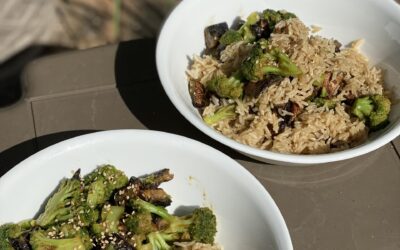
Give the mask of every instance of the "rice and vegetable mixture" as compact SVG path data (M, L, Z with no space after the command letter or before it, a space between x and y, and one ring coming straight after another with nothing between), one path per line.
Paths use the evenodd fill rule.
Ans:
M251 14L246 21L237 21L230 29L226 23L215 24L204 29L206 48L203 55L195 55L187 72L190 92L194 106L198 108L205 122L223 134L239 142L258 148L286 153L303 154L316 154L342 150L358 145L367 139L368 133L382 128L387 125L391 102L384 94L382 71L375 67L369 67L367 59L353 47L345 48L336 40L309 34L310 30L294 14L284 11L265 10L261 13L256 12Z

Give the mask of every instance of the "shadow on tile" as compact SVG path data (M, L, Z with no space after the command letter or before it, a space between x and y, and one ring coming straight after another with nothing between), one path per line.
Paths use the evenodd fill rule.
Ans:
M10 148L0 153L0 177L20 162L37 152L45 148L62 141L68 139L81 135L90 133L98 131L95 130L78 130L74 131L67 131L46 135L42 136L29 140L25 141Z
M245 156L230 148L212 139L204 134L188 122L177 110L170 101L164 91L158 78L155 62L155 41L151 39L146 39L120 43L116 54L115 65L115 80L120 94L126 105L134 116L149 129L167 132L181 135L195 139L211 146L221 151L235 159L258 162L246 156Z

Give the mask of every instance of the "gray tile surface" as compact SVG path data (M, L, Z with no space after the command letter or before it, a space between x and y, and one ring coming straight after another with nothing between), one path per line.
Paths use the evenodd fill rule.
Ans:
M80 130L101 130L114 129L137 128L144 128L144 126L132 116L122 100L118 92L114 87L109 89L105 89L82 93L33 101L32 104L37 136L42 136L63 131Z

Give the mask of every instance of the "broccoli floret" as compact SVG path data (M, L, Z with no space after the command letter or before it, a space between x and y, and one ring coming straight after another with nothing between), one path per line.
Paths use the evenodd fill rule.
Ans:
M14 249L11 244L10 239L11 238L9 234L10 228L11 230L14 225L15 224L5 224L0 226L0 249L9 250L14 250Z
M242 39L242 34L238 31L233 30L229 30L223 34L219 41L220 43L221 44L226 45L224 46L229 45L233 43L241 41L243 38Z
M125 208L121 206L116 206L106 205L102 208L101 215L101 222L92 225L92 231L97 235L101 235L102 231L104 233L116 233L119 231L120 221L121 218L124 213Z
M84 242L86 241L90 241L89 235L83 235L79 234L72 238L53 239L48 237L44 231L34 231L31 235L30 240L30 244L33 250L67 250L78 249L87 250L93 248L90 246L86 246Z
M74 218L76 218L80 225L81 226L88 226L92 224L98 220L99 216L99 211L96 209L90 207L86 204L83 204L77 208L74 212Z
M242 96L243 92L243 83L239 80L234 77L227 78L226 76L217 76L212 79L206 83L206 89L216 94L220 97L230 98L234 99L239 98Z
M235 108L236 110L236 105L232 104L231 104L218 109L214 114L207 115L203 117L204 121L209 125L211 125L223 120L228 119L232 119L236 117Z
M134 202L134 207L140 211L145 211L159 216L164 220L168 222L168 227L162 232L168 234L179 234L181 239L190 240L210 244L214 243L214 238L217 231L216 228L216 218L212 211L208 208L199 208L195 209L191 215L180 217L169 214L167 210L163 207L157 206L137 198Z
M319 107L325 106L329 108L330 109L331 109L335 108L336 104L336 102L334 100L323 98L318 97L314 99L313 102Z
M386 126L389 122L389 115L391 108L391 103L389 99L384 96L380 95L375 95L371 97L371 98L375 106L375 107L374 111L372 111L369 117L369 124L372 131L375 131L380 129Z
M8 250L12 250L15 248L12 246L23 246L28 245L28 242L25 236L32 230L35 225L35 221L33 220L25 220L15 224L11 223L5 224L0 226L0 249Z
M72 211L75 204L79 202L82 194L80 179L79 175L80 171L78 170L71 179L67 179L62 181L58 189L54 195L49 199L45 207L45 211L39 216L37 220L37 224L42 227L46 227L57 222L65 221L73 217L73 213Z
M87 202L90 207L95 207L104 204L111 196L114 190L124 187L128 182L128 178L122 171L118 170L113 166L109 165L105 165L100 167L85 177L84 181L87 186Z
M152 216L150 212L137 212L136 214L130 215L125 219L125 223L124 223L127 228L127 230L133 233L134 234L147 234L151 232L157 231L157 229L155 225L152 220L153 220Z
M168 244L168 242L178 240L179 238L177 234L170 234L159 232L153 232L151 233L150 233L146 236L148 243L143 244L141 243L137 244L136 247L137 250L168 250L173 249L171 245Z
M256 82L262 80L266 74L273 74L283 76L285 77L290 76L294 77L302 73L300 69L291 61L287 55L277 49L273 49L268 52L264 53L263 49L257 44L251 51L248 58L243 62L241 69L241 75L246 79L250 81Z
M358 117L358 118L363 120L367 117L369 117L374 108L373 102L369 96L365 97L358 98L355 100L351 110L352 114L353 114Z
M294 14L289 12L277 11L269 9L265 9L262 14L262 18L267 21L269 26L270 30L273 30L276 24L283 20L286 20L292 18L296 18L296 15Z
M85 249L91 249L93 245L92 244L88 230L84 227L79 227L79 230L77 225L71 224L63 224L58 227L54 227L54 226L49 229L50 232L56 230L57 234L62 235L63 235L63 238L67 239L76 237L80 237L82 242L85 246Z
M388 120L391 107L391 102L387 97L380 95L372 95L374 96L369 96L357 98L354 103L351 109L351 113L357 117L362 120L366 120L367 124L372 131L378 130L386 126L389 122Z

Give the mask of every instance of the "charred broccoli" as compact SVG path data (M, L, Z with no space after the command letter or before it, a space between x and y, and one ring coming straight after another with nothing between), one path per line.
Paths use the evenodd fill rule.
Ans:
M37 224L42 227L45 227L58 222L62 222L72 218L73 214L73 210L75 205L80 202L82 192L80 180L80 171L78 170L71 179L67 179L62 181L59 187L56 192L51 196L46 205L43 213L39 216L37 220Z
M139 250L168 250L173 249L171 245L168 242L174 241L179 239L179 237L175 234L171 234L163 233L156 231L158 232L153 232L149 233L146 237L147 241L147 243L143 243L139 241L136 245L136 249Z
M220 97L230 98L234 99L239 98L242 96L243 92L243 83L239 80L233 76L228 78L225 76L216 76L206 83L206 89L214 93Z
M127 216L129 217L125 219L125 225L127 228L127 230L135 234L145 234L145 235L151 232L157 231L157 227L156 226L153 222L152 214L149 212L136 212L135 214Z
M207 115L203 117L204 121L209 125L211 125L223 120L228 119L232 119L236 117L235 108L236 110L236 105L232 104L220 108L213 114Z
M351 113L356 116L361 120L365 120L370 129L374 131L378 130L386 126L389 122L389 115L391 107L391 103L389 99L382 95L372 95L374 96L369 96L357 98L354 103L351 109Z
M87 187L87 202L90 207L95 207L104 204L111 196L114 190L124 187L128 182L128 178L122 171L118 170L113 166L109 165L104 165L94 171L85 177L84 182Z
M0 249L7 250L14 250L14 249L11 243L11 239L13 238L10 234L10 229L11 231L14 226L14 224L5 224L0 226Z
M267 22L270 30L273 31L276 24L283 20L286 20L292 18L296 18L296 15L292 13L283 11L277 11L269 9L265 9L262 14L262 18Z
M333 100L319 97L315 98L314 97L313 102L319 107L320 107L324 106L330 109L331 109L335 108L336 104L337 103Z
M238 31L232 30L228 30L221 36L220 41L219 39L220 44L225 45L229 45L233 43L241 41L243 38L242 39L242 34Z
M277 49L273 49L267 52L264 52L260 45L256 45L251 51L249 56L243 63L241 70L241 75L246 79L250 81L256 82L261 80L268 74L273 74L283 76L285 77L290 76L294 77L302 73L300 69L291 61L287 55Z
M120 221L124 213L125 208L121 206L116 206L106 205L102 208L101 215L101 222L92 225L92 230L96 235L100 235L103 233L116 233L119 231Z
M162 219L166 221L168 224L167 228L163 230L163 233L170 234L179 234L181 239L211 244L214 242L214 238L217 231L216 228L216 218L212 211L208 208L201 208L195 209L191 215L180 217L169 214L167 210L163 207L157 206L137 198L133 203L134 207L139 211L145 212L149 212L158 216Z
M83 233L78 234L72 238L62 238L58 239L54 238L50 238L44 231L38 230L40 231L35 231L31 234L30 241L33 250L68 250L77 249L88 250L92 249L92 244L85 244L86 241L90 243L90 239L88 235Z

